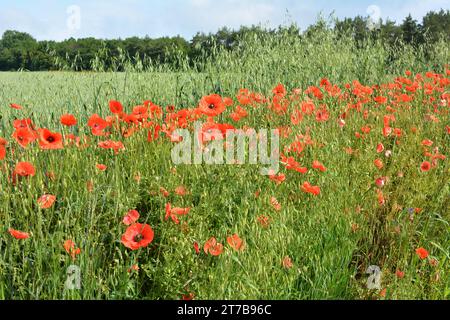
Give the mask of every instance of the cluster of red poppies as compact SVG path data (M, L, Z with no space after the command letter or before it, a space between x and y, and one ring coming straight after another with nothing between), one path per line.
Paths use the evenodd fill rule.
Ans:
M365 120L383 118L380 139L400 145L407 129L414 133L418 128L396 128L397 114L411 109L415 100L423 109L425 122L435 123L448 120L450 93L446 91L450 84L450 69L443 74L430 72L414 75L408 71L405 76L397 77L393 82L381 85L365 86L357 81L347 84L342 88L323 78L319 86L311 86L303 90L295 87L290 93L283 84L277 85L268 97L242 88L234 98L214 94L202 97L196 107L177 110L172 105L164 109L150 101L144 101L142 105L133 107L131 113L126 113L122 104L117 101L110 101L109 108L112 114L104 118L97 114L92 115L86 124L91 134L76 136L72 133L57 133L45 128L36 128L30 118L13 120L12 144L0 137L0 160L7 158L14 160L14 151L17 147L27 149L37 140L40 150L60 150L68 147L89 148L94 137L104 139L112 135L128 138L143 130L149 142L165 138L170 144L182 141L174 132L180 128L191 128L195 121L204 119L200 141L206 143L212 139L209 135L212 129L222 132L224 137L227 130L236 130L235 125L222 122L228 111L228 118L238 125L261 109L269 122L280 124L277 128L283 143L283 151L279 156L285 171L303 175L309 172L308 165L300 163L308 149L322 144L312 139L309 126L302 134L303 125L308 119L319 124L333 121L337 129L344 129L349 120L359 116ZM148 224L137 223L139 216L138 211L129 211L123 221L128 227L122 237L122 242L127 248L134 250L148 246L154 240L154 232ZM446 159L437 145L432 149L434 142L427 138L422 143L425 160L417 166L423 173L439 166L439 161ZM34 164L27 162L17 162L12 169L5 163L2 169L14 184L18 179L32 177L37 173ZM180 223L180 218L189 214L192 208L178 208L167 202L165 220L171 219L176 225ZM99 141L92 146L113 151L115 155L126 150L125 140L120 141L107 139ZM221 254L223 247L214 237L204 243L204 253L216 256ZM307 181L303 181L298 190L315 197L321 196L322 188ZM385 200L382 189L389 182L389 177L382 175L375 180L379 205L385 205ZM57 199L55 195L44 194L37 201L42 210L51 208ZM366 139L377 128L372 124L367 124L354 133L355 139ZM236 234L226 239L228 244L238 252L244 248L243 240ZM63 114L60 119L62 126L73 127L79 123L73 114ZM63 246L74 259L81 250L69 239ZM268 176L278 186L287 180L286 173L273 173ZM317 159L310 163L311 169L323 174L327 170L326 166ZM388 159L392 154L392 150L387 150L381 141L374 149ZM29 238L28 233L10 229L11 235L19 240ZM272 217L263 215L256 219L261 226L268 227ZM269 202L276 211L282 210L282 204L273 196ZM380 155L373 163L378 170L382 171L385 165ZM97 170L106 171L108 166L96 163ZM18 110L24 109L19 105L11 103L11 108ZM416 252L421 258L425 257L424 248ZM355 151L350 146L344 151L352 155ZM450 126L446 125L444 134L450 134ZM161 187L161 193L167 197L168 191ZM186 189L178 189L177 193L184 194ZM245 125L241 125L242 129L252 129ZM197 242L193 247L199 253ZM284 264L290 265L288 256ZM47 176L51 177L52 173L48 171Z

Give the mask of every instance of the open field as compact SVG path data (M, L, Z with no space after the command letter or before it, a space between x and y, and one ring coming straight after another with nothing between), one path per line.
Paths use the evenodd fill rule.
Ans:
M309 43L290 43L288 38L251 46L237 57L225 52L202 72L187 71L182 73L169 72L74 73L68 72L0 73L0 237L0 299L178 299L183 298L212 299L448 299L450 295L450 210L449 206L450 78L448 45L439 47L427 60L405 47L391 64L381 45L375 43L358 53L343 39L339 46L326 39L312 47ZM194 121L210 121L210 129L223 130L225 123L237 128L280 129L280 171L268 177L260 174L261 165L175 165L171 158L177 127L193 129ZM127 226L122 222L129 210L138 210L140 223L149 225L153 232L124 241ZM67 269L73 264L81 271L80 288L67 289ZM368 267L379 266L379 287L368 289ZM208 120L201 106L206 101L221 112ZM70 127L61 115L72 114L78 122ZM36 171L16 167L21 162L28 162ZM221 94L221 98L211 103L209 94ZM209 241L213 236L221 246ZM130 241L140 248L130 249Z

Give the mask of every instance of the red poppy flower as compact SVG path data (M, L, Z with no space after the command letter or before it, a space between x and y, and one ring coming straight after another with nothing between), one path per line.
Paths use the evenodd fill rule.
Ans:
M54 133L47 129L42 129L40 130L39 131L39 140L40 148L44 150L50 150L63 149L62 136L60 133Z
M175 190L175 194L179 196L185 196L188 192L184 186L177 186Z
M287 170L293 170L298 172L304 174L308 172L308 170L306 167L302 167L293 157L285 158L287 157L282 156L282 161L284 165L285 165Z
M277 85L273 90L274 95L279 96L285 96L286 94L286 90L283 84L282 85L281 83Z
M1 160L5 159L6 155L6 146L8 142L6 142L8 141L2 138L0 138L0 160Z
M135 106L132 111L132 114L136 117L139 122L142 122L148 118L149 118L148 107L143 105L139 105L141 106Z
M121 103L119 101L111 100L109 103L109 107L111 112L114 114L119 114L123 113L123 107Z
M222 244L217 242L216 238L212 237L204 244L204 251L206 254L210 254L213 256L219 256L223 251L223 246Z
M285 256L282 261L283 268L287 269L291 269L293 267L293 263L290 257L289 256Z
M177 216L187 215L190 211L191 208L176 208L178 207L172 208L172 207L170 203L167 203L165 209L166 214L165 216L165 220L167 221L169 217L177 224L179 224L179 220L178 220Z
M276 212L277 211L281 211L282 207L278 200L274 197L271 197L270 202L270 203Z
M197 254L201 253L200 252L199 245L197 242L194 242L193 246L196 253Z
M243 251L245 245L242 239L236 234L235 234L232 236L227 237L227 243L236 251Z
M377 145L377 153L382 153L385 149L383 144L381 143Z
M27 119L17 119L13 121L13 127L16 129L23 128L27 128L33 130L34 130L34 126L31 119L29 118L25 118Z
M150 142L157 140L159 137L159 133L161 130L161 126L159 125L157 125L153 127L155 128L149 130L148 133L147 137L147 141Z
M324 108L320 108L316 113L316 121L320 122L324 122L328 121L329 117L329 112Z
M25 177L34 176L36 172L34 167L31 163L27 162L20 162L15 166L14 173L16 175L17 175Z
M93 114L89 119L87 124L91 129L92 133L97 136L102 136L106 134L102 131L105 129L109 126L109 124L106 120L102 118L97 114Z
M312 169L316 169L322 172L325 172L327 170L325 166L321 163L318 161L313 161L312 167L314 168Z
M103 164L98 164L97 163L96 168L101 171L105 171L107 168L107 166Z
M376 185L381 188L385 186L387 179L387 177L379 177L381 178L377 178L375 182Z
M30 143L34 142L37 138L36 134L33 130L29 128L25 128L21 127L22 128L16 128L12 136L16 141L18 144L24 148L26 148Z
M427 161L426 161L422 163L421 166L421 171L424 172L428 172L431 168L431 163Z
M216 94L211 94L213 95L206 96L202 98L199 104L199 110L205 115L209 117L214 117L219 115L225 111L226 109L225 105L221 96Z
M71 240L66 240L63 245L64 248L67 253L71 256L73 260L75 260L77 255L78 255L81 253L81 249L76 247L75 243Z
M131 210L124 216L123 221L123 223L128 226L134 223L138 220L140 216L138 211L136 210Z
M137 223L127 228L126 232L122 235L121 241L124 246L132 250L136 250L143 247L147 247L154 239L154 232L148 224L143 224Z
M303 192L313 194L314 196L318 196L321 192L321 191L320 187L316 186L312 186L309 182L304 182L304 183L301 187L301 189Z
M128 270L127 269L128 273L130 273L134 271L138 272L140 268L139 267L137 264L132 265Z
M383 163L381 159L377 159L375 160L374 161L374 165L380 170L382 169L384 165L383 164Z
M171 194L163 187L160 187L160 190L159 190L162 196L166 198Z
M12 109L21 110L22 108L23 107L17 104L11 103L10 106Z
M397 278L401 279L404 278L405 273L400 270L397 270L396 273Z
M119 151L120 150L126 149L125 148L122 142L118 141L114 141L108 140L106 141L102 141L98 143L98 145L100 148L107 149L113 149L116 155Z
M286 178L285 174L281 173L277 175L271 174L269 174L269 176L270 180L274 181L277 185L279 185L285 181L286 179Z
M42 196L38 199L38 205L43 209L47 209L53 206L53 205L56 200L56 196L47 194Z
M182 296L182 300L185 301L190 301L194 299L195 297L194 293L189 293L187 294L183 294Z
M270 219L269 217L264 215L260 215L257 219L257 222L264 228L268 228L268 227L270 223Z
M7 230L15 239L19 239L20 240L29 238L29 234L25 232L22 232L11 228Z
M77 124L77 120L74 115L68 114L64 114L66 115L62 115L60 119L61 124L62 124L66 126L73 126Z
M425 259L429 256L429 254L427 250L421 247L417 249L416 248L416 253L420 259L424 260Z

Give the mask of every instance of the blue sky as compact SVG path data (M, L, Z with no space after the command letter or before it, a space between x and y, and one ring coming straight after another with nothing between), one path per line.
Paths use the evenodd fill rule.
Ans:
M27 32L39 40L60 40L71 37L124 38L132 36L145 36L156 37L181 35L189 40L197 31L214 32L222 26L237 28L241 25L261 24L270 27L295 21L303 30L313 22L321 11L325 17L334 12L337 17L352 17L358 15L368 16L371 11L375 18L378 14L384 19L389 18L398 22L410 13L419 21L429 10L450 9L450 0L297 0L152 0L5 0L0 0L0 34L9 29ZM67 10L74 5L80 9L79 21L75 11ZM367 10L371 6L377 6L379 10Z

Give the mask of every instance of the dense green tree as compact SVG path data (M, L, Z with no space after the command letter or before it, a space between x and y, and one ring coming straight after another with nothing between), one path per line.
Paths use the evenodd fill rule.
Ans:
M311 26L302 34L296 25L274 29L268 29L260 26L242 27L236 30L225 27L220 29L215 33L197 33L189 42L181 37L167 37L152 39L148 37L104 40L92 38L77 39L71 38L60 42L50 41L37 41L29 34L11 30L5 31L0 41L0 71L25 69L26 70L56 70L60 69L83 70L124 70L126 62L144 67L151 65L167 64L176 69L180 67L180 56L192 65L209 57L214 57L219 49L232 50L239 50L245 43L244 39L249 36L288 33L295 36L314 38L317 33L327 32L333 27L325 19L320 19L317 23ZM337 37L350 36L355 40L357 47L362 47L367 39L380 39L388 46L393 46L399 41L414 45L419 45L425 42L434 43L442 37L450 42L450 10L435 12L429 12L420 24L409 15L400 25L391 20L383 21L375 28L370 27L369 18L360 16L335 21L334 30Z
M403 40L405 43L412 44L417 44L420 42L422 42L422 38L420 30L420 26L417 22L417 21L413 19L411 15L408 15L403 22L400 27L402 32Z

